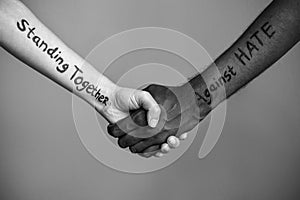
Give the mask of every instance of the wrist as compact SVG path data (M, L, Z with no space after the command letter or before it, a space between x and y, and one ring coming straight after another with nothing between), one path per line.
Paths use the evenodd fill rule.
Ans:
M118 90L119 86L118 86L107 78L100 74L101 75L94 79L95 86L86 89L88 94L84 98L87 102L93 106L98 112L106 118L107 118L107 111L112 105L115 99L115 95L117 90Z
M212 99L209 93L207 93L207 88L203 80L198 78L197 80L191 81L188 82L181 86L180 85L180 90L184 92L186 97L187 96L191 99L187 102L190 103L188 104L195 105L195 109L192 109L192 110L200 121L207 116L212 109L213 109L211 105L212 103Z
M220 84L219 81L222 77L219 70L218 69L214 63L211 65L204 71L200 74L196 76L188 82L185 84L189 84L194 90L196 96L198 100L197 100L199 103L199 100L204 102L208 104L209 105L211 109L213 109L224 100L226 99L226 89L225 84Z

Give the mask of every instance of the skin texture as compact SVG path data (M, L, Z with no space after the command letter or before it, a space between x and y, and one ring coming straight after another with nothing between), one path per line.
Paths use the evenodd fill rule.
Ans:
M108 125L108 132L114 137L118 138L118 143L120 147L125 148L129 147L130 151L134 153L145 153L154 152L161 148L161 144L167 141L168 137L173 136L179 136L193 129L211 110L208 104L203 101L199 104L195 95L194 90L190 85L185 85L177 87L168 87L160 85L151 85L144 89L144 90L150 93L160 106L161 108L161 112L160 119L156 128L152 128L147 125L146 111L143 109L139 109L131 113L131 118L126 118L115 124Z
M158 149L160 144L166 142L166 138L171 135L179 135L190 130L209 113L210 110L214 108L225 99L228 98L263 72L279 59L300 40L300 0L275 0L266 8L237 40L202 73L196 76L183 86L177 87L168 87L153 85L146 89L155 99L160 105L162 109L162 118L166 121L160 121L158 125L160 129L155 129L156 133L154 136L149 127L138 127L129 117L116 124L109 125L108 132L113 136L119 138L119 145L124 148L129 147L132 152L150 152ZM146 120L145 113L139 109L131 115L137 124L142 124ZM132 137L144 134L150 134L149 138L142 138ZM170 93L168 89L174 92L175 96Z
M128 110L134 110L143 107L147 111L147 122L151 127L155 127L159 117L160 111L159 107L150 94L144 91L136 90L128 88L120 87L112 82L100 73L90 64L74 51L70 48L38 19L22 2L14 0L0 0L0 45L14 56L27 65L84 100L92 106L110 123L115 123L124 118L129 116ZM175 146L168 143L168 148Z
M55 82L84 100L94 107L108 122L114 123L128 116L128 111L142 107L148 111L148 122L152 127L156 127L156 123L149 123L158 120L160 110L157 104L148 92L128 88L120 87L98 72L92 65L87 62L79 55L71 49L39 20L23 3L13 0L0 0L0 45L14 56L32 68Z

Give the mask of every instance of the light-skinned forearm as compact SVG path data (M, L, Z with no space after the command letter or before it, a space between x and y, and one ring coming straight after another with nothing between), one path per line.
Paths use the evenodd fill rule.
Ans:
M41 22L37 19L31 11L19 1L9 0L0 0L0 37L1 46L23 62L37 71L49 78L63 87L77 95L92 105L95 105L100 114L110 102L113 93L117 86L112 82L101 74L81 57L64 43Z

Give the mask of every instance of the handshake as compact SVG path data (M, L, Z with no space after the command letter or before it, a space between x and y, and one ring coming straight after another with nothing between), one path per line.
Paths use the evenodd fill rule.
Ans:
M164 154L169 152L170 148L175 148L179 146L181 140L187 138L187 133L191 130L211 111L210 100L209 101L199 95L200 88L199 81L197 81L197 86L193 87L193 83L188 82L180 86L167 86L152 84L148 86L141 91L127 88L119 88L115 90L111 103L104 113L111 113L105 115L106 119L111 122L107 128L108 133L112 136L118 139L118 145L122 148L129 148L132 153L136 153L144 157L149 157L153 156L160 157ZM202 88L206 88L204 81L201 81Z
M165 153L179 145L179 139L185 139L188 132L194 128L205 116L222 101L235 93L268 68L279 59L300 40L299 1L273 1L255 20L241 36L208 67L199 75L180 86L166 86L152 84L142 90L136 90L117 86L72 50L65 44L43 24L34 15L21 1L2 0L0 4L0 46L29 66L96 107L95 108L110 123L107 129L109 134L118 139L118 143L121 148L129 148L131 152L147 157L154 156L160 157Z

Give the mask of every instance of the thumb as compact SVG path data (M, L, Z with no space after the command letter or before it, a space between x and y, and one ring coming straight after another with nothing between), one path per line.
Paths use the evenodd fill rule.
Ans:
M160 107L151 95L151 94L145 91L140 91L136 93L136 99L139 105L140 106L147 110L148 110L147 115L147 121L149 126L153 128L155 128L158 123L161 111Z

